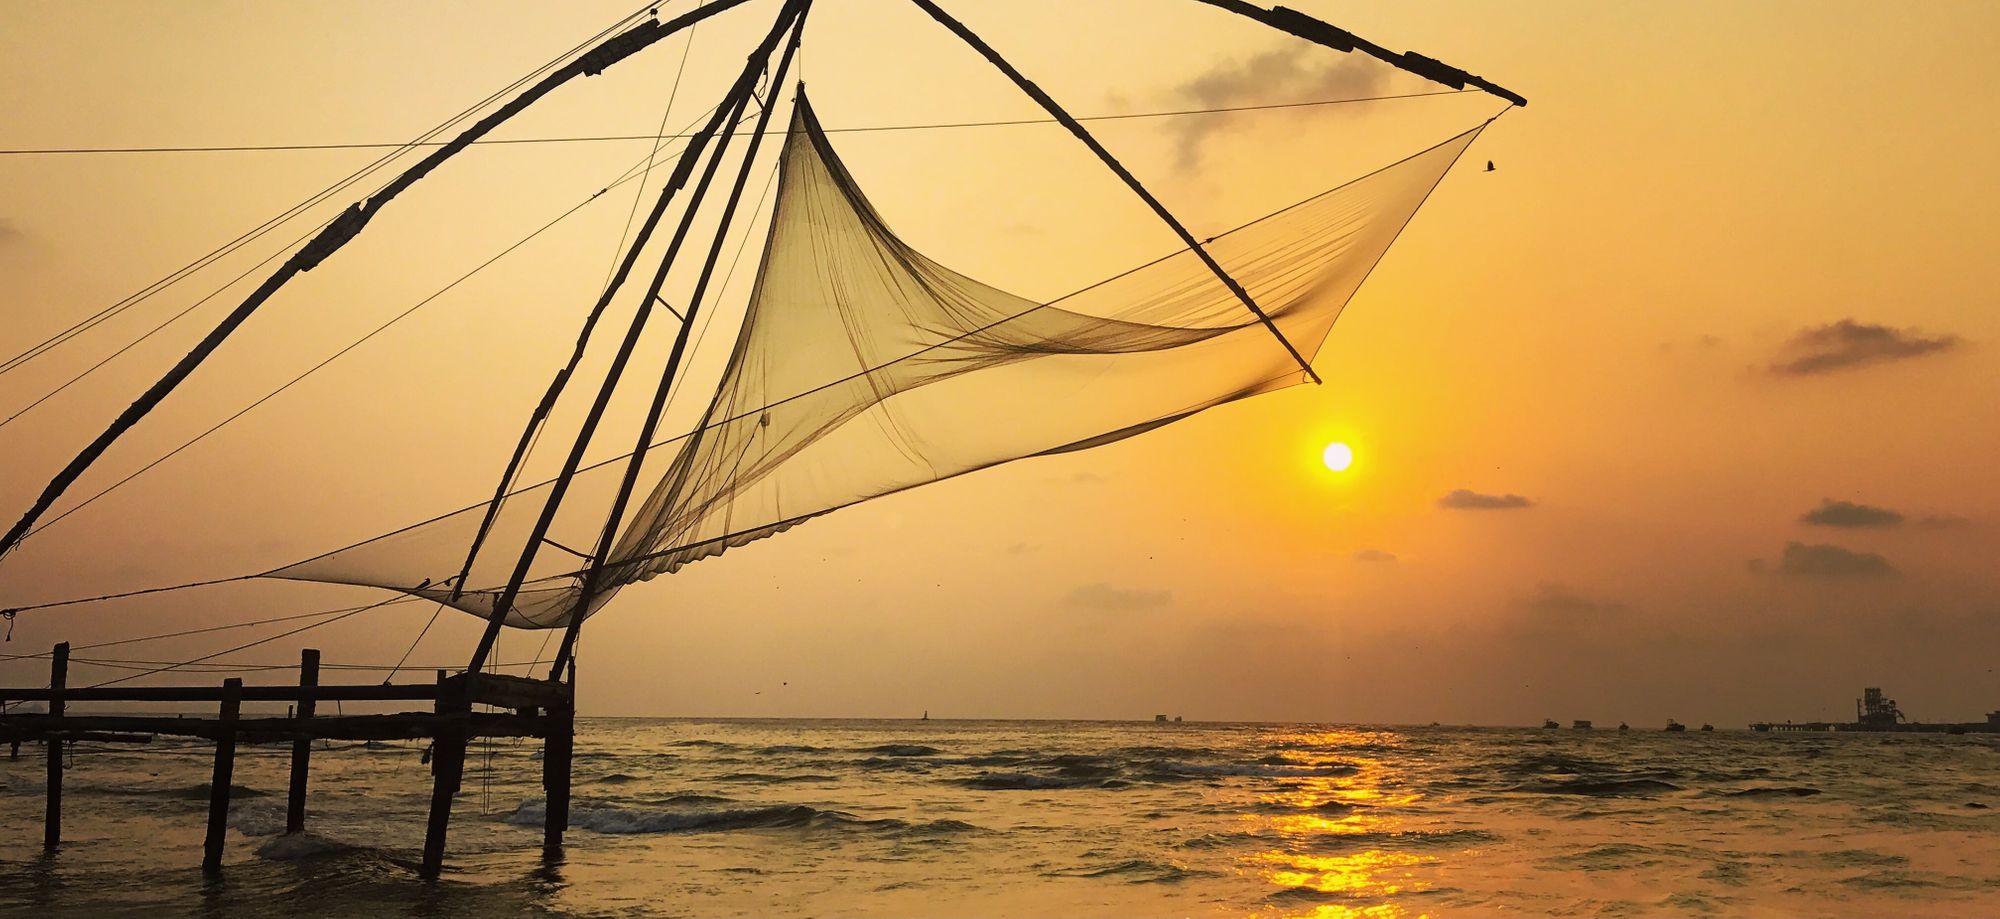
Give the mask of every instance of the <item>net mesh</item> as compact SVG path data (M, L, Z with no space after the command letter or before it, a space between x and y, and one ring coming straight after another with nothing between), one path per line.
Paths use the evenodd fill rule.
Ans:
M844 506L1011 460L1102 445L1165 425L1217 405L1302 382L1305 374L1284 348L1190 250L1183 250L1048 303L1022 298L948 269L909 247L888 228L841 163L802 94L781 157L778 193L754 290L715 395L694 430L655 449L672 457L627 519L585 616L621 588L762 538ZM493 608L550 487L546 482L509 495L462 590L452 583L488 505L483 503L271 573L275 577L378 586L425 596L516 627L557 627L578 613L584 559L563 546L591 545L626 463L621 458L584 469L576 477L554 530L581 540L542 546L529 581L507 611ZM1478 127L1391 166L1217 237L1204 247L1260 304L1286 338L1308 355L1316 353L1345 304L1437 183L1478 134Z

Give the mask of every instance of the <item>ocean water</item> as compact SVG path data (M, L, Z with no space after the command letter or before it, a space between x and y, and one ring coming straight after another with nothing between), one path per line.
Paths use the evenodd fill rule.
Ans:
M0 909L10 914L297 915L1083 916L1404 917L1433 916L2000 916L2000 738L1903 735L1791 735L1182 723L585 719L579 727L574 825L561 863L541 860L538 745L508 740L474 747L451 831L447 877L430 885L413 876L430 786L420 744L344 745L315 756L309 835L282 837L286 748L243 747L224 876L207 882L198 871L210 751L164 739L150 749L81 748L66 776L66 843L54 859L40 855L41 750L0 765Z

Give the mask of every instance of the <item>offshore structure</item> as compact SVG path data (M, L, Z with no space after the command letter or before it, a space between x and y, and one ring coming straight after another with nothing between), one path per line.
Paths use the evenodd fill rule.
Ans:
M4 620L57 607L262 578L371 587L397 596L328 615L285 636L405 599L433 602L486 620L465 667L423 683L321 684L319 651L303 650L295 684L133 685L125 681L203 664L250 644L80 687L69 668L159 663L73 657L67 641L31 658L49 662L47 686L0 689L0 743L42 742L47 770L44 848L61 846L66 750L79 743L147 743L157 736L195 737L215 744L203 869L221 870L237 744L292 743L287 831L303 831L314 740L430 739L433 783L420 874L435 879L443 869L447 830L472 738L502 736L543 740L544 852L559 853L569 818L578 638L582 623L621 590L856 503L1018 459L1082 450L1151 431L1219 405L1320 378L1309 362L1347 301L1484 125L1232 230L1199 239L1058 102L933 0L911 0L1077 139L1179 238L1182 249L1051 302L1018 297L951 271L896 238L856 187L800 89L789 126L773 123L813 0L781 0L773 21L660 184L605 285L590 301L574 351L531 412L492 499L278 569L145 590L9 606ZM644 8L490 98L493 108L445 142L431 141L481 109L477 106L400 151L422 158L321 228L59 471L0 542L0 557L56 521L42 518L99 457L167 398L288 282L329 262L400 194L538 100L749 0L716 0L668 20ZM659 429L676 384L686 382L691 331L729 286L716 270L764 138L784 138L758 279L718 380L687 385L707 407L692 430L676 438ZM1368 56L1456 92L1483 91L1518 107L1524 98L1421 53L1396 53L1303 13L1236 0L1197 0L1332 51ZM568 385L589 374L581 361L591 344L609 363L576 407L589 406L554 478L523 484L523 467ZM584 462L619 383L638 381L647 418L620 441L633 451L591 465ZM561 636L542 678L498 674L496 642L504 627ZM650 315L678 320L663 366L626 374ZM79 713L76 703L213 703L212 716ZM346 715L339 702L416 702L416 712ZM245 715L244 703L289 703L285 716ZM631 311L622 331L605 308L623 291ZM625 288L644 254L651 282ZM11 367L48 351L41 345L6 363Z
M1860 698L1855 700L1856 718L1851 722L1758 722L1751 725L1751 730L1759 732L1877 732L1962 734L1973 733L2000 733L2000 711L1990 712L1982 722L1926 723L1908 720L1894 699L1888 698L1880 687L1867 687Z

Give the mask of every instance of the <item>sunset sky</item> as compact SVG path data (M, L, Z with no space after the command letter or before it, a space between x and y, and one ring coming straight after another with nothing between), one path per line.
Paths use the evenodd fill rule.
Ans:
M1138 718L1494 723L1846 719L1862 686L1884 686L1919 720L1974 720L2000 706L2000 371L1992 46L2000 11L1993 3L1361 4L1300 0L1295 5L1389 48L1416 50L1499 82L1531 100L1489 126L1353 300L1315 364L1325 378L1095 451L1020 462L859 506L625 591L584 629L579 686L585 714ZM0 566L0 607L262 571L483 499L611 264L636 184L626 184L312 378L28 542ZM0 53L0 149L339 143L407 140L631 12L619 3L92 3L8 0ZM644 140L475 147L400 199L346 251L286 289L71 492L57 512L127 475L480 264L645 158ZM372 161L382 150L0 155L0 358L16 355ZM832 135L858 181L905 240L946 265L1026 296L1054 296L1174 249L1173 237L1060 127L1031 125ZM946 3L1079 115L1157 112L1423 92L1436 87L1188 1ZM1099 122L1092 129L1205 237L1445 140L1506 108L1472 93L1264 112ZM1036 118L1039 110L947 33L902 0L818 0L800 66L828 128ZM760 0L700 26L684 63L681 36L554 94L496 137L651 135L692 123L725 87L779 4ZM0 517L10 524L56 470L259 279L262 271L0 430ZM271 581L21 614L10 655L368 602L381 592ZM0 380L0 418L7 417L329 218L385 175ZM335 662L393 663L435 609L407 602L227 658L283 664L311 645ZM277 633L282 625L102 650L102 658L173 661ZM447 610L409 659L422 667L463 665L481 622ZM39 686L46 661L0 661L0 682ZM620 401L606 442L625 444L645 394ZM500 659L525 660L544 636L508 633ZM1353 446L1352 468L1331 473L1320 454L1334 440ZM657 367L666 331L641 350Z

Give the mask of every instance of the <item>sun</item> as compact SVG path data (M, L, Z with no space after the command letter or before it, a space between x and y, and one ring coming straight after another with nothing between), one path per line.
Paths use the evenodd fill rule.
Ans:
M1335 472L1344 472L1353 464L1353 451L1345 442L1334 442L1327 445L1322 454L1322 459L1326 467Z

